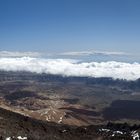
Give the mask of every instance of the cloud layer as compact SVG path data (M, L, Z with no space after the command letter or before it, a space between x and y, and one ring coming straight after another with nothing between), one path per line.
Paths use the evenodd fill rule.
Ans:
M45 57L43 56L48 57L63 57L61 58L68 57L77 57L92 56L98 56L96 55L101 56L130 56L130 54L128 53L122 52L118 52L102 51L96 51L90 50L92 51L81 51L69 52L65 52L59 53L61 52L56 53L38 52L27 52L11 51L0 51L0 58L7 57L14 57L12 58L17 57Z
M116 79L117 78L121 79L134 80L138 78L140 78L140 64L138 63L132 63L134 64L118 62L113 61L105 62L79 62L75 60L61 59L45 59L26 57L22 57L20 58L0 58L0 70L11 71L26 71L39 73L54 74L59 74L65 76L80 76L99 77L111 77Z
M129 53L121 52L117 52L103 51L96 51L90 50L92 51L83 51L69 52L60 53L59 55L66 56L82 56L97 55L101 55L110 56L112 55L115 56L113 55L118 56L126 56L131 55Z
M32 57L37 57L41 56L41 53L35 52L20 52L16 51L18 52L13 51L15 52L7 51L0 51L0 57L23 57L27 56Z

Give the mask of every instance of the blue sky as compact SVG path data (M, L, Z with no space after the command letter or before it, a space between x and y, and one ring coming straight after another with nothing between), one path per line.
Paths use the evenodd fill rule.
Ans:
M140 51L140 0L0 0L0 50L13 51L28 51L47 52L51 52L55 53L58 52L81 51L87 51L91 50L106 51L123 52L132 53L137 55Z

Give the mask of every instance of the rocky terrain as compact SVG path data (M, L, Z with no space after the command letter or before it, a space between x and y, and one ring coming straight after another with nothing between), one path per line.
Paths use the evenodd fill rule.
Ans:
M14 139L53 140L57 140L61 139L68 140L72 138L75 140L83 139L84 140L117 140L122 139L127 140L131 139L138 140L139 138L140 110L140 80L133 81L129 81L109 78L100 78L78 77L64 77L57 75L52 75L40 74L25 72L10 72L0 71L0 117L1 121L0 126L0 131L1 139L5 139L7 140Z
M45 121L41 121L16 113L0 108L0 139L3 140L72 140L70 139L77 140L139 140L140 126L138 125L130 126L127 124L117 124L109 123L106 125L93 125L80 127L65 125L53 123L50 123Z

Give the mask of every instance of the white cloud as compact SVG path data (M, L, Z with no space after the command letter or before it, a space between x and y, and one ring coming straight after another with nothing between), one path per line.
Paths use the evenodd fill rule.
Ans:
M105 62L79 62L74 60L62 59L44 59L27 57L23 57L21 58L0 58L0 70L13 71L27 71L39 73L55 74L59 74L65 76L80 76L99 77L111 77L116 79L117 78L130 80L134 80L138 78L140 78L140 64L138 63L132 63L134 64L118 62L113 61Z
M131 55L129 53L121 52L117 52L103 51L94 51L90 50L92 51L83 51L69 52L60 53L59 55L66 56L83 56L96 55L107 55L107 56L111 55L122 56L127 55Z
M83 51L71 52L55 53L49 53L43 52L45 53L35 52L26 52L10 51L0 51L0 58L7 57L36 57L45 56L49 57L58 56L64 57L62 56L70 56L68 57L75 56L83 56L98 55L108 55L106 56L113 55L121 56L124 55L122 56L130 55L130 54L122 52L117 52L101 51Z
M20 52L16 51L18 52L6 51L0 51L0 57L37 57L41 55L40 53L36 52Z

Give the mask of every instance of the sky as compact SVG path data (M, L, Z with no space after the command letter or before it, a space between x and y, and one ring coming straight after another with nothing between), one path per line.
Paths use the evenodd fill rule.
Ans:
M105 53L112 52L118 54L111 54L111 59L115 58L119 55L119 59L121 54L121 60L126 60L126 56L128 61L132 60L140 62L139 51L140 53L140 0L0 0L0 51L8 51L6 52L16 51L17 53L22 52L40 52L46 54L55 54L58 56L73 56L73 52L77 55L83 56L87 56L87 53L94 51L95 52L91 54L96 54L96 58L103 54L109 56Z

